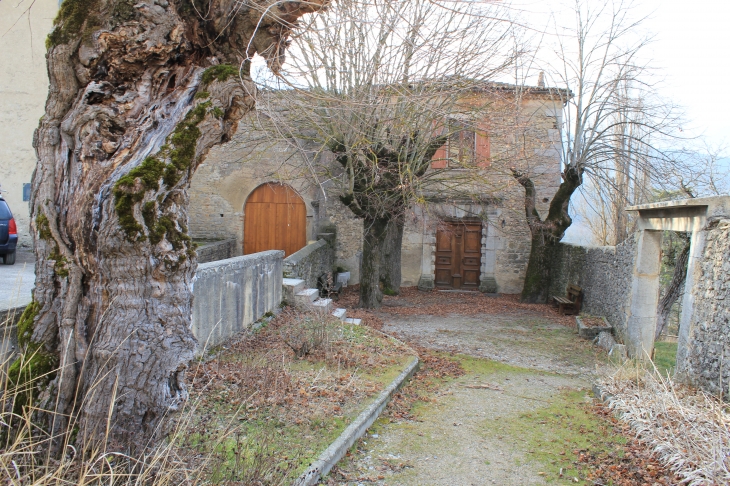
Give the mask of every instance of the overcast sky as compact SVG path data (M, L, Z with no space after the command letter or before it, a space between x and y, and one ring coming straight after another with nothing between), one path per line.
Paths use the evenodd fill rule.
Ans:
M683 107L690 123L687 128L698 134L703 133L711 144L730 143L730 94L725 92L730 85L730 0L635 0L637 17L645 15L650 16L644 24L645 32L639 34L654 35L654 40L646 54L652 60L651 65L658 69L663 80L659 93ZM525 12L524 18L533 26L549 25L549 16L551 12L569 22L573 17L567 6L571 5L571 1L514 0L513 4ZM602 0L586 0L597 5Z

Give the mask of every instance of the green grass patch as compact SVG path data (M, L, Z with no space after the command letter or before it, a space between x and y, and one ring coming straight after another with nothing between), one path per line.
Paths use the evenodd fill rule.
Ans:
M614 432L612 423L592 412L591 405L585 401L585 390L565 390L549 405L527 413L517 414L510 418L502 417L496 420L488 420L484 422L484 429L489 436L508 444L519 444L520 448L527 451L525 462L537 464L545 480L550 483L576 484L573 478L580 478L585 475L584 467L575 465L580 452L589 450L591 454L610 453L622 454L626 443L626 438ZM592 484L582 480L579 484Z
M658 372L663 376L671 375L673 372L676 365L676 358L678 345L677 343L663 342L655 342L655 349L654 364L656 367Z

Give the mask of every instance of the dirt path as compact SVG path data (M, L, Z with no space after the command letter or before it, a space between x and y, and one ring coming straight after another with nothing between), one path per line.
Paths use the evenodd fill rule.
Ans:
M581 403L590 400L587 394L596 365L601 359L589 343L578 338L575 330L558 323L542 310L472 315L423 316L419 315L392 315L386 306L379 315L384 321L383 331L431 349L461 353L468 356L459 358L467 373L442 387L432 401L414 406L415 420L392 421L382 418L360 442L355 453L332 474L328 484L437 485L473 485L576 484L573 448L582 446L580 434L592 425L580 423ZM566 410L578 410L573 416Z

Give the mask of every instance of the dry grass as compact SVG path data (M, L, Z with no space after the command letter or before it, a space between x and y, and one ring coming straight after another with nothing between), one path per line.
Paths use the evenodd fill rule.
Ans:
M664 463L680 477L685 484L698 485L730 484L730 415L726 404L719 399L698 390L676 384L670 378L663 378L653 369L647 369L640 365L629 364L614 370L600 381L603 390L613 396L610 406L621 419L629 424L639 440L651 447Z

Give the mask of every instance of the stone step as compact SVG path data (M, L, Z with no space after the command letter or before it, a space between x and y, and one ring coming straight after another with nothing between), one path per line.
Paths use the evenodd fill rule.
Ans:
M305 281L301 279L285 278L284 277L282 286L283 294L282 296L285 301L291 303L295 302L295 295L305 289L306 285Z
M332 315L341 320L345 320L346 316L346 309L342 308L336 308L332 313Z
M332 299L317 299L311 304L311 308L315 311L324 313L328 314L332 312L333 303Z
M318 289L313 289L305 289L299 292L294 295L294 301L298 304L306 306L311 306L314 301L318 299L319 295Z
M348 318L344 319L344 322L348 324L360 325L361 321L361 319L357 318Z

